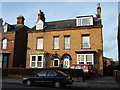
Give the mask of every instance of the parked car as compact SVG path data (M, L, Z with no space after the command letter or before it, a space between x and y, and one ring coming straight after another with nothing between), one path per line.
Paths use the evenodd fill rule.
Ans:
M90 77L93 73L93 65L85 64L72 64L70 67L70 69L82 69L85 76Z
M62 86L71 85L73 82L70 76L69 76L61 71L57 70L44 70L40 72L33 76L27 76L23 78L23 83L28 86L34 85L37 84L41 84L52 85L57 88L60 88Z

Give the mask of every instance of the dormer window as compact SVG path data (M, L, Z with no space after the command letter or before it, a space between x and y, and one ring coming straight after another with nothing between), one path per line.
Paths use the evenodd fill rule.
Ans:
M8 31L8 24L5 24L3 28L5 33L6 32Z
M76 26L88 26L93 25L93 16L83 16L85 17L80 16L82 17L77 17L76 20Z
M36 24L36 30L40 30L43 29L44 23L42 20L39 20Z

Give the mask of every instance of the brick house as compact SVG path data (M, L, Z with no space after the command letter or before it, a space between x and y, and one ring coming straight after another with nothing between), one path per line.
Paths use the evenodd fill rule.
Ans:
M27 30L29 29L28 27L24 25L24 17L22 16L18 16L17 19L17 24L13 25L11 25L7 23L6 22L3 26L2 24L2 28L0 34L1 38L0 36L1 43L0 41L1 45L0 43L0 56L1 57L0 61L1 59L0 64L1 68L5 68L20 67L25 67L26 65L26 58L27 42Z
M44 13L40 10L38 13L38 19L36 24L32 29L28 31L28 40L26 64L26 68L54 68L58 67L69 68L70 65L73 64L91 64L93 65L95 70L99 73L102 74L103 70L103 46L102 33L101 14L101 9L100 4L98 4L97 9L97 16L95 17L92 16L94 15L84 16L77 16L76 19L72 19L64 20L59 21L45 22L45 17Z

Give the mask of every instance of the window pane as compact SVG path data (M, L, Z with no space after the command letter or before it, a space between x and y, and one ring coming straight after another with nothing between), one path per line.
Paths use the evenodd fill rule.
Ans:
M90 41L89 36L82 36L82 48L90 48Z
M31 62L31 67L35 67L35 62Z
M72 66L69 68L74 69L75 69L75 66Z
M87 62L87 64L92 64L92 62Z
M47 75L48 76L55 76L55 73L53 71L49 71Z
M84 64L84 62L79 62L79 64Z
M42 67L42 62L37 62L37 67Z
M42 71L36 75L40 76L46 76L47 72L48 71Z
M2 49L6 49L7 47L7 39L4 39L2 42Z
M75 69L81 69L81 65L76 65Z
M86 55L86 61L91 61L92 63L92 55Z
M42 56L38 56L38 61L42 61Z
M65 41L64 39L65 49L70 49L70 37L64 37Z
M36 60L36 56L32 56L32 61L35 61Z
M87 67L85 65L81 65L81 69L85 69Z
M43 49L43 38L39 38L38 40L37 38L37 49Z
M54 49L59 49L59 37L54 37Z

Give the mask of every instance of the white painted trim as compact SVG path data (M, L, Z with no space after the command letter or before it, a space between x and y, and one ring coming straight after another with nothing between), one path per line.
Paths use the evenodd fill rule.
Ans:
M43 65L44 55L30 55L30 68L43 68ZM37 59L38 60L38 56L42 56L42 61L38 61L40 62L42 62L42 66L41 67L37 67L37 61L38 63ZM35 67L32 67L31 64L32 60L32 56L35 56L36 58L35 63Z
M94 65L94 54L92 53L90 54L77 54L77 64L79 64L78 57L78 55L84 55L84 64L88 64L86 62L86 55L92 55L92 65Z
M59 67L59 59L58 58L54 58L53 61L53 67ZM58 66L54 66L54 60L58 60Z

